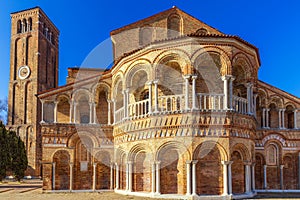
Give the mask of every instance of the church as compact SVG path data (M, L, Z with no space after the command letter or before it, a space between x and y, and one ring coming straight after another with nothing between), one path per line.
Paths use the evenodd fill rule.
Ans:
M156 198L189 199L233 199L252 197L261 192L300 192L300 129L299 98L264 82L258 79L260 60L258 48L237 36L228 35L208 25L176 7L167 10L115 30L110 33L113 49L113 62L111 68L103 70L108 66L101 66L97 69L85 68L69 68L66 86L58 86L59 31L41 8L36 7L11 14L11 34L8 129L15 131L24 141L29 162L27 174L34 176L41 176L43 180L43 192L69 192L80 191L85 192L114 191L121 194L142 196Z

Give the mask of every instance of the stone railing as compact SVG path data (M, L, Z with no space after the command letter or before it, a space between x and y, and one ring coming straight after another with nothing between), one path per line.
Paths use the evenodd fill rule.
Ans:
M247 114L247 109L248 103L247 99L241 97L235 96L233 96L233 110L238 113L245 114Z
M185 96L183 95L169 95L167 96L160 96L158 99L158 106L160 111L163 112L180 112L184 110L185 106Z
M130 119L140 118L141 117L145 117L149 112L149 99L145 100L144 100L137 102L133 103L128 105L128 114Z
M200 93L196 94L196 109L198 110L205 111L209 110L218 111L225 110L223 106L224 98L224 94L211 94Z

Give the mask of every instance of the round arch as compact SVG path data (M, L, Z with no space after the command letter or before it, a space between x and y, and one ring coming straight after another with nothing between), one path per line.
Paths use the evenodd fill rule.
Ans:
M217 47L211 46L207 46L202 48L201 48L194 52L191 57L191 62L193 66L196 66L196 63L195 63L198 57L205 53L216 53L220 55L221 61L222 67L221 65L220 74L223 75L228 75L232 74L231 63L229 55L222 49Z

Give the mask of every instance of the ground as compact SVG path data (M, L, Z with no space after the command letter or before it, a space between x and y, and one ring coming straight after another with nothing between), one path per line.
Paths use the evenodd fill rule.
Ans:
M23 182L22 184L14 182L10 183L0 183L0 199L3 200L49 200L49 199L54 200L129 200L127 199L136 200L147 200L154 199L150 198L142 197L128 196L117 194L113 192L109 192L87 193L42 193L42 181L36 181L31 181ZM257 198L265 200L272 199L296 199L300 200L300 198L292 198L295 194L274 195L274 194L270 196L274 198L264 198L264 194ZM296 195L297 197L300 195ZM160 199L155 199L158 200Z

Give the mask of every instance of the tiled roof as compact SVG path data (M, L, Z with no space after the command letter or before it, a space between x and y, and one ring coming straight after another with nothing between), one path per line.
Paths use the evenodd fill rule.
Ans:
M135 22L124 26L115 30L111 31L110 35L114 35L119 33L125 30L128 30L139 27L142 25L146 24L158 19L167 17L170 14L176 12L179 14L187 16L202 23L207 26L222 34L219 30L205 23L189 14L180 9L175 6L173 6L173 7L169 9L158 13L151 16Z

